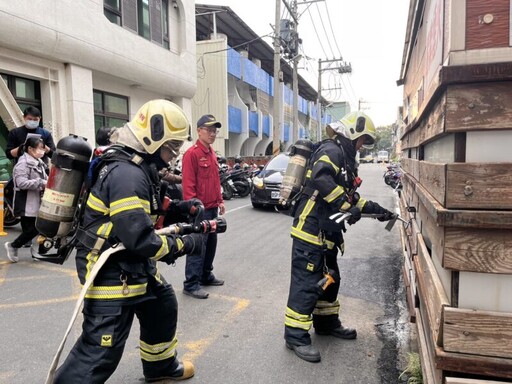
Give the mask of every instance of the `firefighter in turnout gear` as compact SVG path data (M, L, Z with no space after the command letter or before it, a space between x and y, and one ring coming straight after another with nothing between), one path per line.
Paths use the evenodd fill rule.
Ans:
M126 249L113 254L101 269L87 292L83 310L82 334L57 372L54 383L105 383L114 372L120 360L134 317L138 318L140 326L140 356L146 381L151 382L165 379L182 380L193 376L194 368L191 362L178 360L176 351L177 301L173 288L159 273L156 261L162 261L171 264L180 256L193 251L195 246L200 246L195 236L159 235L155 233L151 216L156 214L160 197L158 171L177 155L182 144L189 136L189 123L184 113L177 105L165 100L152 100L143 105L132 120L117 130L112 139L114 144L106 151L97 167L96 178L92 184L81 225L77 232L78 242L76 260L77 271L81 284L85 282L100 254L108 248L122 243Z
M293 240L292 255L291 281L285 317L285 339L287 348L293 350L298 357L309 362L318 362L322 359L319 352L311 343L309 332L312 325L318 335L329 335L344 339L354 339L358 336L356 330L344 327L339 318L339 307L338 294L340 283L337 255L339 249L342 255L344 248L343 233L345 229L343 221L338 223L328 218L339 211L351 213L348 224L353 224L361 218L361 212L381 214L380 221L391 220L394 214L374 202L361 198L356 191L361 181L357 174L356 153L363 145L369 147L373 146L376 135L375 127L368 116L360 112L354 112L347 115L338 122L330 124L326 128L329 139L324 140L311 156L306 174L306 179L302 193L296 203L291 234Z

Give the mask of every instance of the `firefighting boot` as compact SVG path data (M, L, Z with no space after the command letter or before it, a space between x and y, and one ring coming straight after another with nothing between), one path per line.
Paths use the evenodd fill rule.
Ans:
M356 339L357 337L357 332L356 330L351 328L347 328L342 325L338 326L340 327L330 330L321 330L315 329L315 333L319 335L330 335L338 338L345 339Z
M194 366L193 366L192 362L188 361L184 361L179 363L178 367L176 369L171 375L162 377L154 378L145 378L146 382L150 383L159 382L163 384L169 380L172 381L176 381L185 380L190 378L194 376L195 372Z
M293 350L296 355L300 358L306 361L311 362L321 362L321 357L320 353L317 348L312 345L313 344L300 346L290 344L286 341L286 346L288 349Z

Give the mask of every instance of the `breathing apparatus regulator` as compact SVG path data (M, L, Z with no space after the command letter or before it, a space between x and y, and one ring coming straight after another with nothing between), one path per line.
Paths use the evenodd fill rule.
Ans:
M47 184L41 201L41 205L36 220L36 228L40 234L37 239L38 250L31 248L32 254L35 258L49 262L61 264L66 260L73 248L73 235L78 224L81 201L85 194L84 184L93 150L91 146L87 143L87 139L76 135L69 135L58 142L51 160L52 164ZM52 248L57 249L55 254L47 254Z
M315 150L316 145L311 140L305 139L300 139L290 148L290 159L286 169L280 189L280 197L279 204L286 208L290 208L302 190L310 157Z

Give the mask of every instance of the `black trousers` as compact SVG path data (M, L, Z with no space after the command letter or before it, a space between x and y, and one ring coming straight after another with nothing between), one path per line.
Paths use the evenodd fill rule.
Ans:
M330 249L315 246L294 238L292 247L291 278L289 294L285 319L285 332L284 337L287 342L294 345L307 345L311 344L309 332L311 325L318 330L329 330L337 328L341 325L337 308L337 300L340 284L339 278L324 291L319 290L318 283L323 277L324 268L333 269L339 277L339 269L337 261L337 247L335 246ZM335 313L319 315L313 313L319 301L327 303L334 308ZM343 240L340 236L334 239L339 246Z
M169 285L157 285L151 287L153 294L157 297L132 305L108 305L105 301L87 300L83 312L84 318L81 335L63 364L58 370L54 384L95 384L105 383L115 370L121 358L135 314L139 320L140 326L140 351L144 376L148 378L156 378L169 376L177 369L179 364L176 351L177 302L173 288Z
M20 221L21 223L22 233L10 244L14 248L20 248L39 234L38 230L37 230L35 225L36 217L28 217L22 216Z
M217 244L217 233L209 233L203 235L203 246L201 252L195 252L186 256L185 276L184 287L185 290L192 291L199 289L199 284L201 281L205 282L213 279L214 275L212 274L213 268L213 262L215 257ZM204 211L204 220L211 220L217 218L218 214L218 208L211 208Z

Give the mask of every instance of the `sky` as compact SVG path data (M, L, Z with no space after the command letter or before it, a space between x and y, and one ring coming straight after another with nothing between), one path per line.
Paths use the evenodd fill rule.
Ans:
M326 0L308 4L300 4L305 0L297 0L299 16L298 33L303 42L301 53L304 58L299 64L299 73L316 90L318 83L318 60L335 59L342 57L345 62L351 64L352 73L340 75L332 71L324 71L322 77L322 96L331 101L349 101L352 110L357 110L359 105L372 119L377 127L389 125L396 121L397 108L402 105L402 88L395 85L400 76L409 4L409 0ZM275 0L199 0L195 3L228 6L260 36L272 33L271 25L275 22ZM281 2L281 13L286 18L291 18L285 6ZM340 86L341 90L323 90ZM272 47L272 39L265 39ZM324 63L322 69L328 66Z

